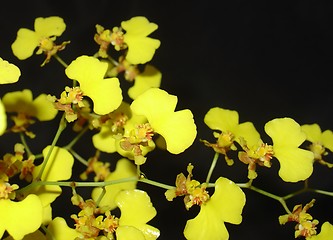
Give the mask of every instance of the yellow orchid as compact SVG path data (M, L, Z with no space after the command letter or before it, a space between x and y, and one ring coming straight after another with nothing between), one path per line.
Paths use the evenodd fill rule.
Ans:
M160 87L162 76L161 72L153 66L148 64L147 64L143 72L139 74L135 77L134 85L128 89L128 94L131 99L136 99L137 97L148 89L153 87L158 88Z
M26 198L21 201L16 202L9 199L0 199L0 237L1 239L5 231L11 236L15 239L22 239L26 235L30 233L34 232L40 227L42 223L43 211L43 207L41 201L39 197L33 194L29 194Z
M324 222L321 227L321 230L319 234L309 237L311 238L306 238L306 240L328 240L333 239L333 226L332 224L328 222Z
M0 98L0 136L4 133L7 127L7 116L5 110L5 108Z
M147 224L157 213L150 200L150 198L146 192L139 190L135 189L133 190L126 190L119 192L116 197L115 201L121 212L121 215L119 219L119 225L116 231L117 240L126 240L130 239L141 240L155 240L159 237L160 233L158 229L152 226Z
M73 80L77 80L80 84L80 87L83 92L83 94L91 98L94 103L93 109L95 113L102 115L107 114L113 111L119 107L122 101L122 92L118 78L108 78L104 79L104 76L107 70L108 66L107 62L101 62L96 58L89 56L84 56L79 57L75 60L66 68L65 72L68 77Z
M310 151L299 148L299 147L306 139L306 135L301 129L300 125L296 121L291 118L284 117L286 118L277 118L270 121L265 124L265 132L272 138L273 144L274 157L276 157L280 163L279 175L284 181L289 182L297 182L309 178L313 171L314 154Z
M176 96L168 94L166 91L158 88L150 88L134 100L131 105L131 108L134 113L138 115L142 115L146 117L154 132L158 133L165 139L166 145L166 149L171 153L178 154L186 150L193 142L196 137L197 132L192 113L189 109L179 110L181 111L175 111L176 105L178 100Z
M124 183L112 184L105 187L105 194L99 203L99 207L106 207L112 209L116 208L117 206L115 202L115 198L118 193L122 190L126 190L135 189L137 181L129 181ZM122 179L129 178L137 176L137 172L136 168L131 161L124 158L119 160L118 159L116 166L115 171L111 172L105 180L106 181L116 181ZM96 202L99 198L104 189L100 188L94 188L92 192L92 199Z
M310 149L314 154L315 155L315 159L323 163L322 157L323 155L327 155L326 148L333 152L333 132L330 130L326 130L322 132L321 127L317 124L306 124L301 126L301 130L306 134L306 140L310 141L312 144L311 143ZM329 163L324 162L327 164Z
M4 105L7 113L14 112L27 117L34 117L41 121L47 121L51 120L55 117L58 112L54 107L52 102L48 101L46 94L41 94L33 100L33 95L31 89L25 89L21 91L10 92L5 94L2 99Z
M218 130L225 134L229 133L233 135L235 141L239 143L242 142L241 138L243 138L248 146L256 145L260 139L260 135L255 128L252 122L239 123L239 115L237 111L233 110L225 109L218 107L214 107L209 110L206 114L204 118L204 122L210 129L214 130Z
M226 222L234 224L240 224L242 220L242 216L241 214L246 201L244 192L232 181L226 178L220 177L215 183L215 190L213 195L206 202L201 205L199 214L194 218L187 221L184 231L184 236L189 240L199 240L203 239L216 240L225 240L229 239L229 234L224 223Z
M143 64L150 61L154 54L156 49L161 45L159 40L148 37L147 36L156 30L159 27L154 23L149 22L148 19L142 16L137 16L121 23L121 27L127 32L123 35L124 41L128 45L128 50L126 58L129 62L133 64Z
M18 81L21 74L21 72L19 68L16 65L12 64L7 61L0 58L0 84L5 84L14 83Z
M55 54L58 51L63 49L68 42L65 42L59 46L54 46L54 41L57 37L62 35L66 28L66 24L64 22L62 18L55 16L45 18L39 17L35 19L34 26L34 31L26 28L22 28L18 30L16 39L11 46L13 53L18 59L23 60L31 57L35 49L39 47L37 54L40 54L44 52L48 55L44 63L48 62L51 56Z

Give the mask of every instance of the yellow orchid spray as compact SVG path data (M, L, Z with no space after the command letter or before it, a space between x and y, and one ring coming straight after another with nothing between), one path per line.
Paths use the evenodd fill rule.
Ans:
M35 53L46 55L42 67L53 58L61 65L63 80L53 80L60 87L41 93L33 82L27 79L22 69L13 64L10 58L0 59L0 88L12 87L0 97L0 136L1 144L0 167L0 240L127 240L131 239L140 240L174 239L174 227L165 231L163 224L164 218L170 224L177 224L182 230L177 236L190 240L223 240L234 239L234 231L242 231L243 219L256 225L255 231L260 231L258 220L247 219L249 210L248 203L256 201L256 194L274 201L281 209L275 207L279 212L273 225L294 224L295 229L289 233L290 238L310 240L324 240L333 239L332 221L310 212L326 197L333 198L333 190L317 188L312 180L313 175L320 174L318 166L326 165L325 172L332 169L333 134L331 129L321 130L319 123L307 124L290 117L277 117L265 122L262 128L253 121L243 121L241 113L236 110L221 107L224 103L208 108L202 118L198 118L196 110L184 107L183 97L170 94L174 91L162 85L162 73L154 64L154 56L160 52L161 40L153 36L160 26L141 15L131 17L117 25L105 25L111 23L94 23L90 29L93 35L88 37L95 46L96 53L81 53L67 63L59 56L65 51L71 51L70 41L56 43L66 30L71 30L65 19L59 16L36 17L33 29L19 28L10 47L15 60L25 60ZM266 186L275 186L277 182L294 187L290 192L280 194ZM173 207L177 200L182 200L184 211L177 209L173 212ZM206 140L202 125L206 126L213 140ZM178 166L187 166L187 175L180 173ZM196 147L201 153L194 156L187 155ZM299 201L291 210L289 204L291 199ZM172 220L165 218L165 211L174 214ZM221 154L227 166L219 164ZM273 173L269 170L272 166L278 169ZM248 172L241 170L245 163ZM49 72L49 78L53 78L54 72ZM23 88L18 80L23 78ZM251 211L262 211L259 207Z

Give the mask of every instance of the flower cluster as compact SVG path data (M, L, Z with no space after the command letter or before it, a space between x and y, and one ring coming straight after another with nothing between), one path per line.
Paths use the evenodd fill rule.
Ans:
M171 185L149 179L149 172L142 173L142 167L150 158L152 151L166 153L172 156L181 154L191 148L198 137L197 126L191 109L177 109L178 97L161 88L162 73L150 63L161 42L151 36L159 27L143 16L136 16L113 27L105 27L99 24L95 25L96 32L92 38L97 45L95 54L79 56L68 64L59 56L59 52L70 49L70 40L56 43L66 29L65 20L57 16L35 18L34 29L20 28L11 46L13 54L21 61L39 54L46 56L40 67L46 67L54 59L63 66L65 83L61 92L43 93L35 97L33 88L9 92L0 98L0 138L18 135L20 140L0 156L0 238L8 240L50 239L151 240L159 239L161 233L157 226L152 226L149 222L159 213L142 185L147 184L164 189L166 203L183 198L185 210L199 209L198 214L184 224L183 236L189 240L209 239L224 240L230 239L226 223L241 225L246 198L243 188L255 191L279 201L285 210L278 219L281 225L291 222L296 222L294 237L308 240L333 239L333 226L328 220L321 224L321 220L314 219L307 211L314 205L314 199L303 207L299 203L291 212L286 203L287 199L305 191L315 191L324 195L333 196L332 192L308 188L307 182L315 170L314 164L319 163L329 168L333 166L327 157L333 152L333 132L329 130L322 131L317 123L301 125L291 117L276 118L267 122L263 129L271 141L265 142L252 122L239 122L238 111L222 108L218 106L209 109L202 120L212 132L213 140L201 139L202 147L215 153L205 180L195 177L193 163L187 165L187 176L180 172L175 177L175 184ZM278 176L286 183L304 182L304 188L285 197L254 187L259 167L270 168L276 159L279 164ZM237 161L248 166L244 172L249 182L237 183L219 173L216 164L221 154L230 168ZM48 121L59 121L52 143L39 143L40 149L31 151L29 141L38 141L38 125ZM21 74L20 68L0 58L0 84L17 84ZM63 203L64 208L72 207L74 212L66 218L52 209L54 203L64 195L69 201ZM76 150L79 140L93 148L95 152L86 158ZM68 131L76 133L69 143L63 143L60 137ZM76 165L86 169L75 177ZM88 195L79 193L81 187L90 190ZM70 188L72 194L65 196L63 188ZM128 88L123 87L122 80L131 84ZM117 160L110 160L111 154ZM316 228L321 225L321 232Z

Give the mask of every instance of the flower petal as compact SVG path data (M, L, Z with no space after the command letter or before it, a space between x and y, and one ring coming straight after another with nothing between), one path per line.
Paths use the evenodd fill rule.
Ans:
M16 65L12 64L7 61L0 58L0 84L3 84L14 83L18 81L21 74L21 72L19 68Z
M5 230L15 239L22 239L25 235L33 232L37 230L40 226L42 222L42 218L43 210L40 198L32 194L27 196L23 201L17 202L11 201L7 199L0 199L0 215L1 213L0 222L0 239L3 235Z
M131 104L131 108L134 113L138 115L142 115L146 117L151 124L155 120L153 119L158 119L175 111L175 109L178 101L177 96L168 94L167 92L161 89L157 88L150 88L134 100Z
M279 175L284 181L289 182L295 182L302 181L310 177L313 171L313 162L314 156L312 152L307 150L302 149L293 147L277 148L273 146L274 150L274 156L279 160L280 166Z
M68 226L65 219L61 217L57 217L51 221L47 228L49 233L51 233L53 238L50 237L50 239L62 240L75 239L80 236L79 232L76 231L76 230L69 227Z
M314 156L312 152L310 151L298 148L306 139L306 135L301 129L301 128L297 122L290 118L278 118L270 121L265 124L265 130L268 135L272 138L273 144L274 156L278 159L280 163L280 167L279 174L282 179L287 182L295 182L307 179L311 175L313 171L313 164Z
M217 107L214 107L209 110L206 114L204 118L205 123L210 129L215 130L219 130L223 132L229 131L233 133L239 122L239 116L237 111L225 109Z
M196 125L195 125L192 112L187 109L185 110L177 111L156 121L151 124L154 130L160 134L165 140L166 144L166 148L169 152L174 154L178 154L182 152L192 145L195 139L197 134Z
M106 192L99 204L100 207L109 207L112 209L116 208L117 206L115 202L115 198L118 193L122 190L127 189L133 189L136 187L137 181L129 181L127 182L119 183L106 186L105 188ZM119 160L118 160L115 171L111 172L107 178L106 177L105 181L115 181L121 179L129 178L134 177L137 175L136 168L132 162L124 158ZM94 188L92 192L92 199L96 201L99 197L103 190L102 188Z
M127 240L131 239L136 240L147 240L142 232L136 228L131 226L119 226L116 231L116 234L117 240Z
M56 110L52 102L47 99L47 95L45 94L41 94L36 98L34 99L33 103L34 107L36 110L36 112L34 116L39 120L42 121L48 121L54 119L58 112L57 108Z
M65 31L66 27L66 25L61 17L56 16L52 16L50 17L44 18L40 17L36 18L35 21L34 25L35 31L38 35L44 37L59 36Z
M146 224L149 221L157 214L156 210L151 203L150 198L146 192L139 190L135 189L133 190L126 190L122 191L117 195L115 200L117 204L121 211L121 216L119 220L119 226L131 226L136 228L140 230L144 235L146 240L154 240L158 238L160 233L158 229Z
M41 177L42 180L47 181L51 181L66 180L70 178L71 177L74 160L73 156L65 149L60 147L54 146L50 155L48 161ZM50 149L51 151L51 146L48 146L43 149L42 153L44 157L44 160L49 154ZM38 165L40 166L36 166L33 172L33 176L36 177L40 170L42 166L42 164Z
M118 78L111 78L103 79L108 67L108 64L100 61L96 58L88 56L80 56L75 60L66 68L65 72L67 76L71 79L76 80L80 83L80 87L84 94L91 98L94 103L94 112L101 115L107 114L118 108L122 102L122 92Z
M4 133L7 127L7 116L5 110L5 108L0 98L0 136Z
M112 133L110 130L109 126L102 126L100 132L92 136L92 141L95 148L101 151L108 153L113 153L117 151L115 144L116 142L115 138L114 138Z
M162 76L161 72L157 70L154 66L148 64L147 66L146 64L144 71L135 78L134 85L128 89L128 94L131 99L136 99L137 97L148 89L154 87L159 88L161 83Z
M310 141L311 142L320 142L321 140L321 133L322 133L319 125L317 124L306 124L301 126L301 130L306 134L306 139Z
M33 99L32 91L29 89L23 89L25 90L19 91L9 92L4 95L2 99L4 105L7 112L9 112L28 113L30 117L35 115L37 111L34 107L32 103Z
M18 30L16 39L11 46L13 53L18 59L23 60L28 58L31 57L35 49L38 45L39 41L39 36L33 31L29 29L23 28L22 28Z
M213 195L206 203L202 205L199 214L194 219L188 220L184 230L185 237L189 240L201 239L220 240L228 240L229 235L224 223L225 222L236 224L240 224L242 220L241 214L246 201L244 192L234 183L226 178L220 177L215 184L215 190Z
M156 49L161 45L159 40L147 37L151 33L159 27L154 23L150 23L145 17L137 16L139 17L134 17L127 21L123 21L121 24L122 28L127 31L124 35L124 41L128 46L128 51L126 59L133 64L143 64L151 60L154 54Z
M326 240L333 239L333 225L328 222L324 222L321 227L321 230L319 234L311 237L310 239L313 240Z
M333 152L333 132L330 130L326 130L322 133L322 137L321 137L323 145L331 151Z

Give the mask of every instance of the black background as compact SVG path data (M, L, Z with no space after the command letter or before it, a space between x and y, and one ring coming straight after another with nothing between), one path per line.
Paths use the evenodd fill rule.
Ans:
M15 40L17 30L22 27L33 29L34 18L56 15L62 17L67 25L66 31L57 41L72 41L60 55L67 64L82 54L93 55L99 48L94 42L95 24L100 24L105 27L119 26L121 21L140 15L146 16L151 22L158 24L159 29L151 35L161 40L161 45L151 63L161 71L163 75L161 88L179 97L177 109L190 108L194 114L198 129L198 137L193 146L178 157L168 153L155 152L148 155L148 161L142 168L148 178L174 185L174 179L179 172L186 172L186 165L191 161L194 165L194 175L200 182L204 180L214 153L201 144L198 139L213 140L212 133L203 122L204 115L212 107L217 106L238 111L240 115L240 122L252 121L266 140L263 127L266 122L277 117L291 117L301 124L317 122L323 130L333 129L332 118L332 100L331 87L333 59L333 28L332 23L333 3L329 1L178 1L76 1L7 1L0 9L0 56L20 67L22 74L19 83L0 87L1 96L7 91L32 87L36 95L43 92L58 96L63 89L64 84L70 84L64 73L64 68L53 59L43 69L39 66L44 60L43 56L34 56L21 62L13 56L9 45ZM230 234L230 239L294 239L293 225L280 226L277 217L284 213L281 205L276 201L250 191L244 190L247 195L247 202L243 214L243 221L240 226L226 224ZM164 190L140 184L139 187L148 191L159 213L151 223L162 231L160 239L184 239L182 233L186 220L196 215L197 208L187 213L180 198L170 203L164 199ZM271 192L283 195L300 188L302 183L290 184L285 183L277 177L278 161L273 160L273 167L269 169L259 169L255 185ZM290 210L296 204L305 204L315 197L317 202L310 212L321 222L332 221L332 198L319 195L304 194L288 201ZM234 167L227 167L221 156L214 179L221 175L237 182L246 182L247 166L237 162ZM309 185L326 190L333 190L332 171L317 164ZM56 127L51 123L45 123L41 128L43 133L37 136L36 141L51 143ZM65 216L73 213L67 198L63 198L64 203L57 202L54 208L61 208L60 215ZM82 155L89 157L94 153L88 140L79 144ZM8 142L1 139L0 155L3 155L11 146ZM41 150L41 146L32 141L32 150L37 152ZM63 191L70 193L69 188Z

